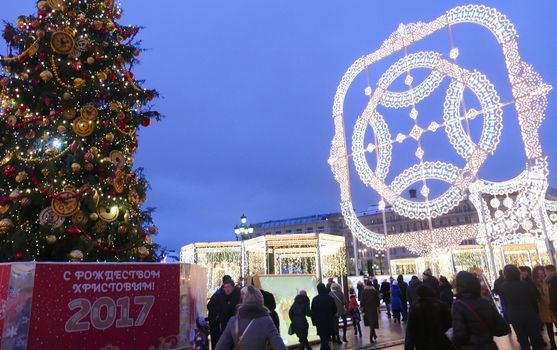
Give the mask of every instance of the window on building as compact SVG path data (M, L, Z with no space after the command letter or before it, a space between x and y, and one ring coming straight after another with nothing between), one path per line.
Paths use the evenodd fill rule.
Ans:
M313 232L313 227L307 227L306 230L306 232Z
M285 233L290 233L293 231L291 230L286 230Z
M300 228L295 230L297 231L295 232L299 233L302 233L302 229Z
M276 231L275 234L281 234L281 231Z

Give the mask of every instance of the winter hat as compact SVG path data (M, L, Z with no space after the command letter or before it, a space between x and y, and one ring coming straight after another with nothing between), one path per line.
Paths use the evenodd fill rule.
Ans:
M242 302L243 300L243 304L250 304L262 306L264 305L264 301L262 293L252 285L247 286L249 287L245 287L243 288L247 288L247 292L244 296Z
M331 290L336 291L341 291L342 289L341 285L337 283L332 283L331 286Z
M424 276L432 277L432 273L430 269L428 269L430 268L426 269L423 273Z

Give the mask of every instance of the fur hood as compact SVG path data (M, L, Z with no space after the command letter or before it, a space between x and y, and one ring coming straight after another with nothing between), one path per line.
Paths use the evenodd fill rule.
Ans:
M250 304L239 304L236 314L237 318L246 319L254 319L270 315L269 311L266 307L258 305Z

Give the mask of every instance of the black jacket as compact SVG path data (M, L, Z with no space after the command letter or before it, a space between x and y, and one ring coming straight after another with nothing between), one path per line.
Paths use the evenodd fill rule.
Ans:
M440 288L439 281L436 277L432 276L430 277L424 278L422 283L427 286L431 288L435 293L435 294L439 299L440 295Z
M398 284L401 294L401 300L402 304L406 304L408 300L407 301L407 296L408 284L402 280L398 280Z
M313 298L311 305L311 316L313 324L317 327L317 333L322 336L332 336L334 332L333 326L335 321L337 320L336 314L337 310L336 304L333 298L329 294L328 295L325 288L325 294L320 294Z
M497 347L493 340L493 336L502 336L510 333L510 328L495 308L492 303L480 297L473 297L470 295L459 295L457 301L453 304L452 311L453 343L461 350L495 350ZM475 313L471 312L468 307L472 309Z
M429 298L418 298L410 308L405 341L405 350L452 350L453 346L445 334L451 326L451 315L449 307L435 297Z
M379 291L384 302L386 303L390 301L390 283L386 281L385 281L381 283L381 286Z
M507 304L509 318L512 325L530 325L534 323L540 323L537 308L538 291L530 283L522 281L513 281L505 280L501 288L501 295L505 300Z
M416 289L421 285L421 281L418 279L412 279L409 284L407 289L406 296L407 301L409 305L413 305L412 304L416 299Z
M550 307L554 315L557 317L557 272L552 272L546 277L545 282L548 283L549 287L549 291Z
M452 285L450 284L445 284L441 286L440 287L440 300L444 303L450 308L452 307L454 299L454 295L452 291Z
M235 315L236 307L240 302L241 298L240 289L236 287L230 295L226 295L221 287L218 291L213 294L207 306L209 317L209 322L214 324L216 323L220 328L220 332L224 331L230 318Z
M291 321L291 326L294 333L300 338L307 337L308 333L309 325L306 317L311 317L310 308L310 301L308 297L303 295L297 295L289 311L289 317Z
M276 327L280 334L280 322L279 317L276 311L276 302L273 294L269 292L262 289L260 289L264 299L264 305L270 312L270 316L272 319Z

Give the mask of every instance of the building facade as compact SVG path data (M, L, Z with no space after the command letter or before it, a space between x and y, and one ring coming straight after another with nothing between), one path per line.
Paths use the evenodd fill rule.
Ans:
M416 259L416 255L411 253L404 247L391 247L388 253L384 251L377 251L366 246L355 238L345 223L341 213L330 213L332 214L315 215L279 220L273 220L254 224L253 236L310 233L323 233L342 236L345 238L348 274L382 274L387 271L387 254L391 260L398 260L402 262L406 259ZM431 220L432 228L436 228L469 224L478 222L477 212L471 203L467 201L463 201L449 213ZM421 231L429 228L429 222L425 220L415 220L404 217L387 208L385 214L387 234ZM360 220L366 227L375 232L384 233L383 213L373 208L358 214ZM474 245L475 241L463 241L461 245Z

